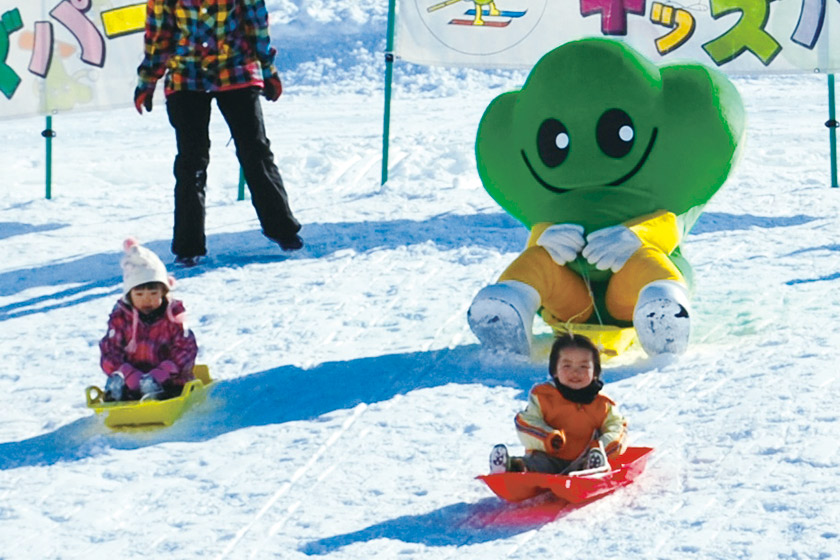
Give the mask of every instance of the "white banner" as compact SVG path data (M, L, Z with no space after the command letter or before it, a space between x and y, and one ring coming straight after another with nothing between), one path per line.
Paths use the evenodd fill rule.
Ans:
M688 6L669 0L498 0L397 0L395 36L395 55L400 59L420 64L515 68L531 68L541 56L560 44L585 37L602 36L625 41L652 61L659 63L681 60L697 61L730 74L813 72L833 72L840 68L840 41L830 42L832 20L840 18L840 2L821 0L699 0Z
M143 57L143 37L146 1L142 0L0 0L0 119L39 114L46 115L79 110L94 110L110 107L131 105L136 84L136 69Z

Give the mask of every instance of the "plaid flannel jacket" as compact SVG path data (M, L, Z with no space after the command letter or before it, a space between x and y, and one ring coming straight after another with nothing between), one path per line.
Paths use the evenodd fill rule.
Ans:
M142 374L158 368L168 372L172 381L179 386L192 378L192 371L198 350L194 334L184 325L183 320L185 312L183 303L178 300L173 300L168 304L166 314L151 324L146 324L140 319L137 311L121 299L115 305L108 319L108 331L99 343L101 354L101 368L109 376L116 371L122 372L128 387L137 391Z
M139 89L154 90L157 81L165 75L164 91L167 95L176 91L218 91L249 86L262 86L265 79L277 73L273 63L277 51L270 46L267 11L264 0L148 0L146 18L144 59L138 68Z

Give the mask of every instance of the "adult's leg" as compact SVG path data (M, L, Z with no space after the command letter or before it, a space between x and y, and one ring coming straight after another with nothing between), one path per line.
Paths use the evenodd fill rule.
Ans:
M275 240L287 240L294 237L301 227L291 211L282 179L273 157L265 130L258 89L250 87L215 93L217 103L230 129L236 148L236 153L251 193L252 203L256 210L264 235Z
M167 111L170 123L175 130L177 150L174 166L174 174L176 179L175 192L175 204L172 252L179 257L188 258L206 254L205 220L205 204L206 172L209 161L210 140L208 130L209 126L211 97L208 93L183 91L173 93L167 97Z

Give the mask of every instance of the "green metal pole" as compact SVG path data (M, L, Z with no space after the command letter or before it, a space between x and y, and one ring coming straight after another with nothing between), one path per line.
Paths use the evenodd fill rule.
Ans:
M393 50L394 25L395 17L395 0L389 0L389 5L385 59L386 68L385 77L385 95L383 121L383 138L382 161L381 184L383 185L387 182L388 174L389 139L390 125L390 114L393 68L393 63L394 59Z
M836 131L838 123L835 117L835 78L833 73L828 75L828 87L829 119L826 123L827 128L829 126L830 142L831 183L832 188L838 188L837 158Z
M42 134L46 142L46 199L51 199L52 165L52 140L55 136L55 132L52 128L52 116L46 116L46 127Z
M244 175L244 170L240 167L239 175L238 194L237 201L241 201L245 200L245 185L246 183Z

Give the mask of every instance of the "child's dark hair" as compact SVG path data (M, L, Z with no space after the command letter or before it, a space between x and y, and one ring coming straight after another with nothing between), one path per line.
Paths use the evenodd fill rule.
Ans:
M562 350L569 348L576 348L591 351L594 367L594 378L598 380L601 372L600 351L590 339L584 336L569 333L565 333L558 336L554 341L551 349L549 363L549 375L554 379L557 364Z

